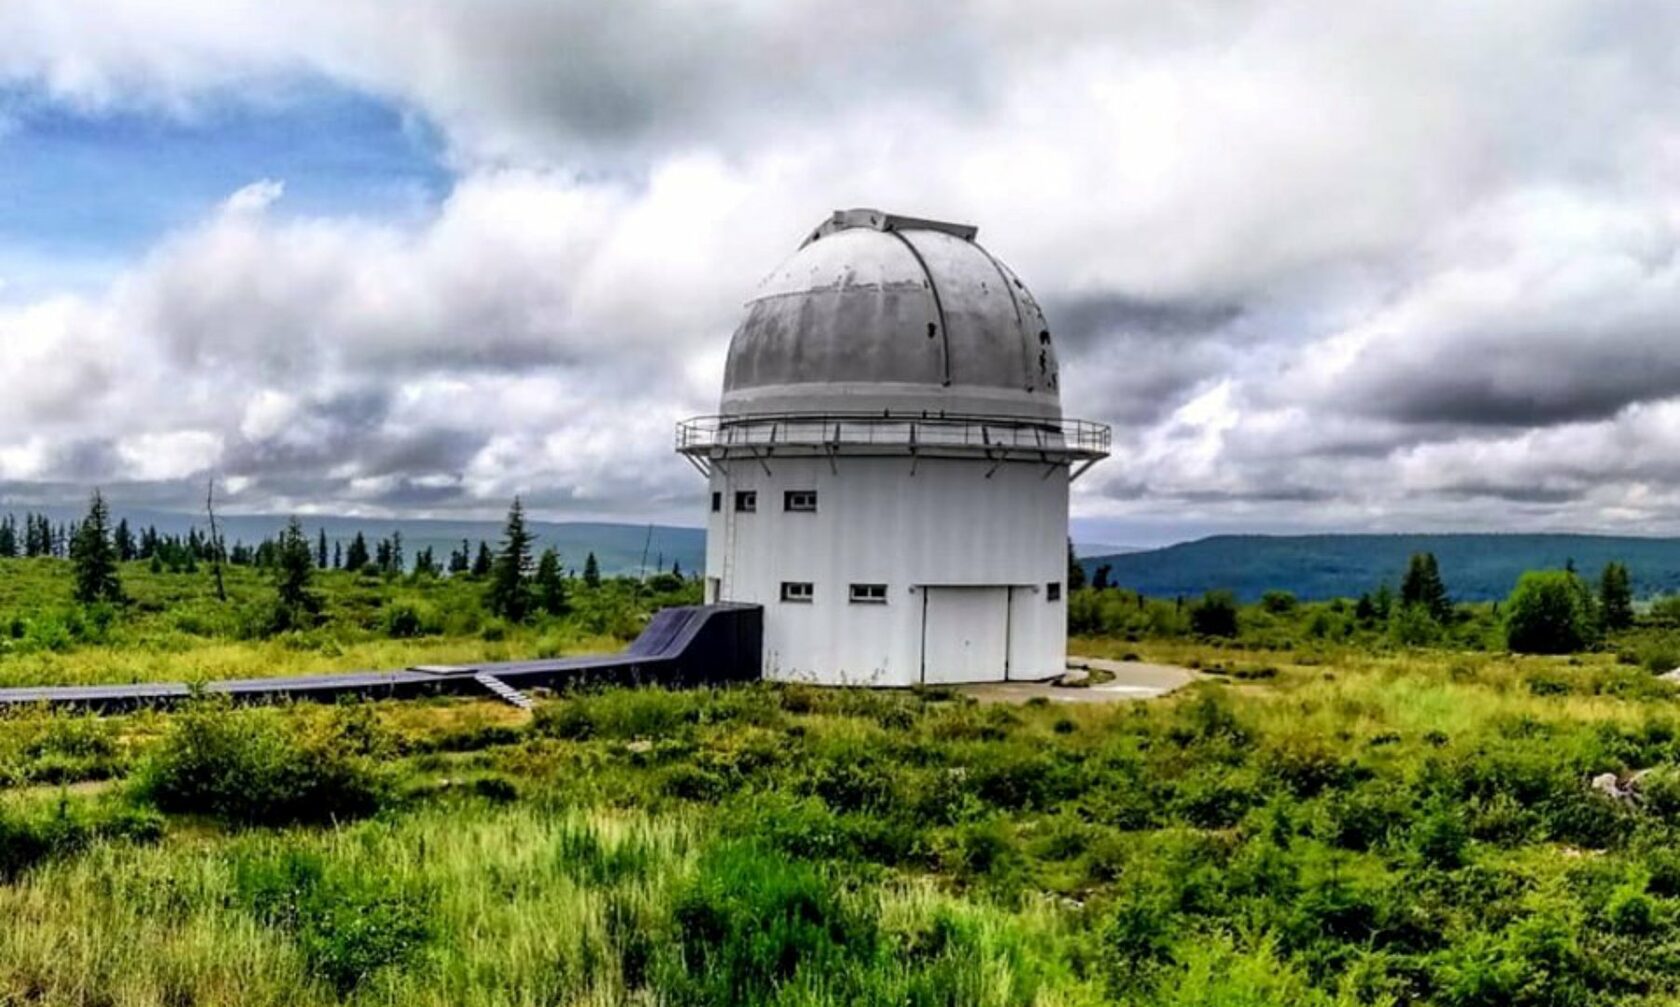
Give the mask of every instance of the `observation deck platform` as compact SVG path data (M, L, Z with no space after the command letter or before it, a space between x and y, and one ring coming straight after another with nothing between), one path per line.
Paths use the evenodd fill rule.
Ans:
M1034 462L1049 465L1072 464L1071 479L1110 453L1112 434L1108 425L1086 420L891 412L872 413L774 414L717 415L694 417L676 424L676 449L708 476L714 464L740 458L762 460L774 457L829 457L843 455L903 456Z

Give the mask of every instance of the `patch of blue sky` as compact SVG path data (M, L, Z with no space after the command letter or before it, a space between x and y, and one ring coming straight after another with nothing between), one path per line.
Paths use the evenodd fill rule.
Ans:
M433 210L452 185L440 138L422 119L379 99L312 82L296 82L252 94L205 97L184 111L140 107L90 111L52 102L25 87L0 90L0 282L0 300L15 300L22 289L94 283L140 254L166 233L201 220L236 189L265 178L285 182L285 196L272 212L284 215L333 215L385 220L421 219Z

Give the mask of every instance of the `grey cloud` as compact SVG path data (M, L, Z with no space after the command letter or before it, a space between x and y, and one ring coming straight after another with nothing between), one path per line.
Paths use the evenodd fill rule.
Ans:
M1178 300L1154 300L1115 293L1098 295L1065 295L1046 300L1046 313L1056 326L1053 333L1063 345L1078 349L1115 338L1176 340L1206 338L1225 329L1244 314L1241 305L1223 302L1210 303Z
M1560 504L1578 501L1585 498L1588 494L1586 487L1572 487L1505 484L1479 480L1464 482L1438 490L1449 496L1464 497L1483 497L1528 504Z
M1347 405L1366 414L1389 417L1405 423L1447 423L1474 426L1529 427L1607 418L1632 403L1680 395L1680 348L1634 356L1619 356L1613 348L1583 343L1560 352L1521 346L1473 349L1474 339L1465 339L1458 353L1448 350L1422 364L1371 364L1373 375L1350 388Z
M664 5L416 0L399 15L375 0L300 0L281 14L254 0L21 0L0 10L0 77L90 107L147 103L171 110L311 74L392 100L445 132L459 184L432 219L397 223L227 210L169 238L66 321L34 318L11 341L46 346L61 368L0 371L0 465L41 487L121 478L145 500L196 500L195 480L137 482L118 447L129 432L205 431L223 444L216 470L244 481L233 501L492 514L516 491L546 513L698 518L699 484L669 449L668 420L715 403L717 357L750 286L829 208L857 203L970 220L1041 298L1063 354L1065 411L1116 423L1116 455L1079 485L1078 508L1193 527L1433 526L1654 521L1680 509L1669 403L1680 397L1679 296L1669 126L1680 103L1677 14L1654 3L1357 4L1336 11L1270 2L1022 6L795 3L672 8ZM243 434L241 404L273 389L297 400L282 427Z
M54 469L65 478L79 483L84 486L119 478L125 467L112 441L104 438L82 438L61 443L55 453Z

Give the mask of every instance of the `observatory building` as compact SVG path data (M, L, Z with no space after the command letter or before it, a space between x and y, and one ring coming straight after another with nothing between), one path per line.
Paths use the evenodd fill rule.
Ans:
M770 679L887 686L1048 678L1065 669L1068 485L1109 451L1107 426L1062 418L1053 338L1036 301L1010 270L975 242L976 227L861 210L835 211L761 284L729 346L720 413L679 423L676 446L710 481L705 601L762 604L764 676Z

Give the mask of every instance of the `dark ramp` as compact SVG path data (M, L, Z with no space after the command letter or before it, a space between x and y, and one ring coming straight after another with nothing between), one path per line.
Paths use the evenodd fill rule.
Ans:
M473 676L487 673L515 688L656 684L670 686L693 686L758 680L761 674L762 610L758 605L680 606L660 611L627 650L619 654L525 661L439 666L391 671L366 671L210 682L201 687L207 695L226 695L236 702L333 701L341 698L402 699L443 695L483 695L486 687ZM110 712L178 704L194 693L185 683L138 683L105 685L0 689L0 707L36 704Z

